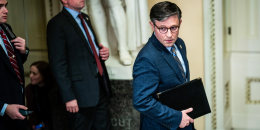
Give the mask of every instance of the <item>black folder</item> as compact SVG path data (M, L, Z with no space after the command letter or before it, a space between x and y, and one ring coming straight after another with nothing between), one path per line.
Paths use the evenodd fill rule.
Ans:
M201 78L198 78L193 80L177 86L171 89L169 89L159 93L156 94L157 98L162 104L166 105L171 108L181 111L187 109L191 107L193 108L193 111L187 114L193 119L195 119L206 114L210 113L211 111L206 95L203 84Z

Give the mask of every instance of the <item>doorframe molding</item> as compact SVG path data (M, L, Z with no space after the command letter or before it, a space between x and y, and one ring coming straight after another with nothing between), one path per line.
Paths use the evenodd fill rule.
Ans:
M225 68L224 61L224 49L223 45L224 41L224 27L223 4L223 0L203 0L204 24L204 46L205 72L205 88L207 95L211 108L211 114L206 115L205 120L205 130L224 130L231 127L231 116L229 117L225 116L225 114L228 110L225 109L225 102L223 102L225 99L225 84L224 66Z

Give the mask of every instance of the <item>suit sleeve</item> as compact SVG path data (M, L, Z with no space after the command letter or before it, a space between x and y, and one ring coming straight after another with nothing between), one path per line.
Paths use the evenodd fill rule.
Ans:
M71 80L69 76L68 69L68 65L67 52L66 41L65 28L60 24L63 22L53 19L48 23L47 28L47 41L48 51L49 61L55 78L60 90L63 101L65 103L76 98L72 90L72 85Z
M26 54L21 54L20 52L22 63L24 64L26 61L29 53L26 52ZM29 51L29 48L27 47L26 46L26 51L30 52Z
M138 111L147 116L153 119L169 129L177 129L179 126L180 122L182 118L182 113L179 111L174 110L162 104L153 97L153 96L157 89L160 81L159 72L155 65L146 58L137 58L133 69L133 102L134 106Z

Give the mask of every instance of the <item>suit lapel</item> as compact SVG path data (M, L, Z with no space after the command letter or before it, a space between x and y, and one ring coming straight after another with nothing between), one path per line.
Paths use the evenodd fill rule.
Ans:
M181 74L182 73L178 66L178 64L176 60L175 61L171 53L170 55L170 52L168 53L162 51L162 53L161 53L163 58L164 58L170 67L177 73L177 77L181 80L184 80Z
M182 73L178 66L178 65L177 61L175 61L172 55L158 40L153 33L152 39L151 37L152 42L155 47L155 48L159 49L159 50L161 53L161 55L172 69L173 69L177 76L179 80L184 82L184 80L181 74Z
M186 78L189 79L189 66L187 58L185 52L186 54L185 49L180 42L180 40L177 40L176 43L175 43L178 48L180 52L185 65L186 71Z
M4 65L5 63L7 67L10 71L11 72L16 76L16 74L10 62L8 57L4 51L1 45L0 48L0 58L3 60L0 62L4 62Z
M84 46L87 48L89 53L91 53L92 56L93 54L88 44L88 42L79 26L75 20L72 16L67 10L63 8L63 12L62 10L63 13L67 18L74 28L77 33L81 38L84 42Z

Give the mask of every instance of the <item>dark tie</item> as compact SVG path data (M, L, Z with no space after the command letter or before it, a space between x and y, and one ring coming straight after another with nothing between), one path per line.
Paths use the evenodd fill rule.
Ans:
M10 43L7 39L7 37L2 29L0 30L0 34L2 38L7 51L8 56L12 66L14 70L15 71L18 78L20 82L20 84L23 84L23 80L22 80L21 76L17 62L16 57L14 53L14 49L12 47Z
M179 69L181 70L182 75L185 80L186 78L184 71L184 70L180 61L176 53L176 49L175 46L172 46L172 53L175 60L177 61Z
M81 21L81 25L82 24L85 31L90 45L96 61L98 69L100 75L102 76L103 72L103 69L99 58L97 54L96 49L93 42L89 32L86 25L82 15L80 14L77 16L79 17Z

